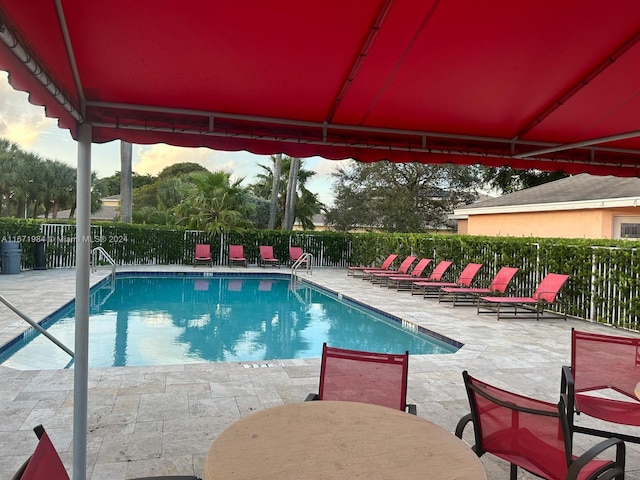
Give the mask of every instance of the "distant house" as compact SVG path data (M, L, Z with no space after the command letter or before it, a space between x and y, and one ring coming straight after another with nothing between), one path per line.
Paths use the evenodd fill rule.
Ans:
M120 195L113 195L107 197L101 198L101 208L94 213L91 213L91 221L114 221L119 217ZM70 214L70 210L60 210L57 215L57 219L68 219Z
M450 218L458 221L458 233L471 235L564 238L617 239L626 238L640 238L640 178L624 178L609 176L594 176L587 174L579 174L552 182L458 208Z

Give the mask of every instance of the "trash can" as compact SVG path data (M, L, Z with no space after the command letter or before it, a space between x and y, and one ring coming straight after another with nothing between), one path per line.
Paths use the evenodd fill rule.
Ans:
M21 272L21 253L20 242L16 241L4 241L0 243L1 271L2 274L16 274Z
M35 262L35 270L47 270L46 264L46 260L45 251L46 242L43 240L36 243Z

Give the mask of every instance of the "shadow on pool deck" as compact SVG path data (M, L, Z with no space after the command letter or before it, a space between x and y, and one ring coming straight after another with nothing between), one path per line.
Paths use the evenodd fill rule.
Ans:
M255 411L279 404L303 401L309 392L317 392L320 351L317 359L279 360L273 368L250 368L246 363L231 363L91 369L89 373L88 478L94 480L123 480L134 476L169 474L203 474L204 459L213 440L232 422ZM378 287L360 279L347 276L345 269L315 269L312 275L301 277L427 328L465 344L457 353L446 355L410 355L408 402L417 404L418 414L453 432L458 419L469 411L461 373L465 368L473 375L497 385L552 402L557 402L560 388L560 368L570 361L570 331L572 327L590 331L609 332L609 327L546 315L539 320L496 320L494 314L477 315L474 307L452 307L448 304ZM36 445L31 428L39 423L44 424L70 472L72 463L73 370L19 371L0 366L0 412L3 420L0 426L0 478L9 478ZM33 319L39 320L75 297L75 272L72 268L41 271L28 271L15 275L0 275L0 294ZM0 344L5 344L29 326L4 306L0 306ZM627 479L640 479L640 445L627 444ZM482 460L490 479L508 479L508 465L487 455ZM213 271L207 267L121 267L118 271ZM599 439L576 435L576 453L580 453ZM108 274L110 270L100 270L90 276L92 285ZM250 269L241 272L272 272L287 273L287 269ZM226 273L239 271L221 267L212 270ZM638 428L625 427L625 431L638 434ZM536 478L522 473L518 478Z

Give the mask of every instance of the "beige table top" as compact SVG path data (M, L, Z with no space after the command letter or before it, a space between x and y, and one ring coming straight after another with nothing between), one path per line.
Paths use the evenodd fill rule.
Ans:
M467 444L448 431L420 417L381 406L351 402L323 401L310 401L280 406L257 412L234 423L215 440L206 458L204 480L273 480L384 479L423 480L427 478L471 480L486 480L486 474L480 461Z

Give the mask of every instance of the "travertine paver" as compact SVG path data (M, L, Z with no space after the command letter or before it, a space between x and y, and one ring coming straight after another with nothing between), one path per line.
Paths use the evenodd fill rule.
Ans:
M91 369L89 373L88 432L88 478L94 480L124 480L135 476L189 473L202 475L205 455L216 436L234 421L255 411L284 403L301 401L318 387L319 358L276 361L273 368L247 368L241 363L230 363ZM452 355L410 355L409 402L417 404L418 414L452 431L460 417L469 411L461 375L464 368L474 375L503 387L553 402L558 400L561 365L569 363L571 326L587 330L610 332L608 327L571 319L566 321L547 315L540 320L495 320L495 315L477 315L473 307L459 307L379 287L346 275L346 270L316 268L311 276L301 276L342 294L367 303L464 343L464 347ZM38 423L44 424L70 472L72 461L73 370L19 371L0 366L0 478L9 478L34 448L36 441L31 428ZM14 275L0 275L0 294L35 320L40 320L75 297L75 273L73 269L53 269L44 271L29 271ZM0 304L0 344L5 344L28 326L13 313ZM640 446L629 444L627 452L627 478L640 480ZM486 455L482 460L490 479L508 479L508 466L503 462ZM195 271L188 267L121 267L120 271L142 270L157 271ZM577 435L576 448L578 454L597 440ZM109 274L109 269L90 274L92 284ZM270 271L286 273L287 269L250 269L245 271ZM640 429L625 427L626 431L640 435ZM228 266L212 270L230 272ZM213 271L207 267L198 267L197 271ZM522 473L520 478L533 478Z

